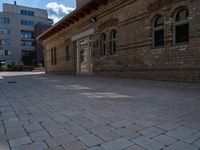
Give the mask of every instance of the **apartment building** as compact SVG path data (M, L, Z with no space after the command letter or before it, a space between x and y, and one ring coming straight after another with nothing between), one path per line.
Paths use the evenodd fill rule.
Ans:
M80 75L89 75L127 77L133 78L159 80L200 82L200 0L77 0L79 3L77 9L68 15L37 38L43 40L45 45L45 56L47 73L64 73Z
M1 63L21 65L22 63L22 57L25 56L29 56L35 61L36 42L35 37L35 25L40 22L41 23L51 25L53 20L49 20L47 10L46 10L35 8L26 7L17 5L16 2L14 4L10 4L4 3L3 6L3 10L0 14L0 61Z

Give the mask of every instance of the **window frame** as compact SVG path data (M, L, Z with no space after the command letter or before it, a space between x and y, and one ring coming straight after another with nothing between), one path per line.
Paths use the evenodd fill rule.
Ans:
M20 15L30 16L34 17L35 15L34 11L29 10L25 10L21 9L20 11Z
M161 48L165 46L165 40L164 42L165 36L165 32L164 23L164 17L161 15L159 14L155 16L152 22L152 46L155 48ZM163 45L160 45L156 46L156 42L155 33L158 31L162 31L163 29ZM157 26L156 28L156 21L160 18L162 18L163 20L163 25Z
M57 65L57 49L58 48L54 47L54 65Z
M51 48L51 64L53 67L54 63L54 59L53 52L53 48Z
M0 39L0 45L10 45L11 44L11 40L9 39Z
M181 45L188 44L189 42L189 22L188 18L189 16L189 12L188 8L185 7L181 7L177 9L174 14L173 18L174 22L173 27L173 45ZM184 42L178 42L177 44L177 36L176 38L177 34L176 31L177 27L184 26L184 25L188 25L188 36L187 34L188 38L188 41ZM187 13L187 18L185 20L177 21L176 19L178 14L182 11L183 11L186 10L188 14Z
M0 48L0 55L2 56L6 55L5 54L4 50Z
M0 55L3 56L10 56L11 55L11 51L6 49L0 49Z
M0 28L0 35L9 35L10 34L10 30L7 28Z
M106 51L107 47L107 37L106 33L102 33L100 36L100 46L101 52L101 56L105 56L107 53L107 49Z
M51 64L52 66L57 65L57 60L56 47L52 48L51 49Z
M21 40L21 46L30 47L34 47L35 46L35 42L30 40Z
M10 24L10 18L2 17L0 17L0 24Z
M9 51L8 50L4 50L4 56L9 56Z
M117 31L118 30L114 29L110 32L110 54L112 55L116 53L116 47L117 35ZM114 36L115 34L115 38Z
M70 59L69 46L68 44L65 48L66 60L67 63L68 61L69 63Z
M26 40L34 39L34 32L33 31L29 31L21 30L21 34L20 32L21 36L21 39Z
M35 23L34 21L28 20L21 20L21 25L24 26L28 26L33 27Z

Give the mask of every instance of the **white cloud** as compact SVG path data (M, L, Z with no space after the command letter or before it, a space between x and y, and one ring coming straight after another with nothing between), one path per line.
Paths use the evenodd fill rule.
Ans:
M60 20L68 14L74 10L74 8L69 7L62 4L60 4L56 2L51 2L47 4L46 7L48 11L49 17L50 18L54 20L54 23L58 22Z

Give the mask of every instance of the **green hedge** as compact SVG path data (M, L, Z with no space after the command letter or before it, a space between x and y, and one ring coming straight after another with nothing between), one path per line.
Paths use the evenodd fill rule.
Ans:
M7 66L3 64L0 64L0 71L6 71L7 70Z

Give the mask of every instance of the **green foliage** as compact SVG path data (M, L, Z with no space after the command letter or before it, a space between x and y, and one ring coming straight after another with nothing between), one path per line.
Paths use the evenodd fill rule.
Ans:
M32 68L34 69L38 67L40 67L36 64L32 64Z
M5 64L1 64L0 62L0 71L6 71L7 70L7 66Z

